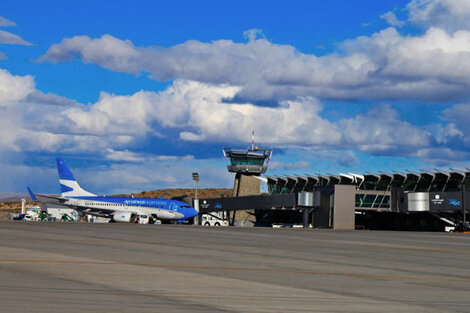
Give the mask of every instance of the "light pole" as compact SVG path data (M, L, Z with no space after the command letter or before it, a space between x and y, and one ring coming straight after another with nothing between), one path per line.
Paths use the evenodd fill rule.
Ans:
M463 182L462 185L462 201L461 201L463 216L463 222L465 228L467 223L466 219L466 215L465 200L465 182Z
M193 172L192 174L192 178L195 183L195 193L194 204L194 208L198 213L199 214L195 217L194 222L195 225L199 225L200 221L199 210L198 188L198 184L200 180L199 174L197 172Z

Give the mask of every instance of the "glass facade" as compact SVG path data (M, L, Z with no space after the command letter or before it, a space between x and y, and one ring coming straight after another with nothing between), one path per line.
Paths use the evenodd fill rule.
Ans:
M265 159L263 158L258 158L238 157L230 157L231 164L232 166L243 165L252 165L263 166Z
M363 194L356 194L355 205L358 208L372 208L389 209L390 207L390 195L383 195Z

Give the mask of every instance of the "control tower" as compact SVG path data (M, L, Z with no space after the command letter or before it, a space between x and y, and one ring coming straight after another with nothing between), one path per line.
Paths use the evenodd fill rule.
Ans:
M269 161L272 155L272 149L263 149L254 145L254 138L252 138L252 146L245 150L235 150L231 148L223 148L224 157L230 158L230 165L227 166L228 171L236 174L234 183L233 192L234 197L238 196L259 195L260 193L260 183L259 176L267 171Z

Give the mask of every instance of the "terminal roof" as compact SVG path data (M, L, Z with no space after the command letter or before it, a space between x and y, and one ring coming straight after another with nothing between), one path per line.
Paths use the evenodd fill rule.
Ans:
M359 174L351 173L347 174L341 173L337 175L331 174L319 174L313 175L309 174L284 176L267 176L269 190L288 192L308 191L318 186L330 186L338 184L356 185L359 190L382 190L386 191L395 188L401 189L405 191L459 191L463 183L470 188L470 168L465 170L449 169L449 171L438 169L434 171L421 170L418 172L407 170L407 173L392 171L393 173L380 172L378 173L367 172L364 174Z

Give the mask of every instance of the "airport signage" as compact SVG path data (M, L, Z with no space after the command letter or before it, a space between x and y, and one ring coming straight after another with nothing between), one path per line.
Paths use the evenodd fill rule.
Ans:
M430 212L455 212L461 210L462 196L462 192L443 192L439 193L435 192L430 192Z
M440 205L444 204L445 200L446 199L442 198L440 194L435 194L433 198L431 199L431 203L435 205Z

